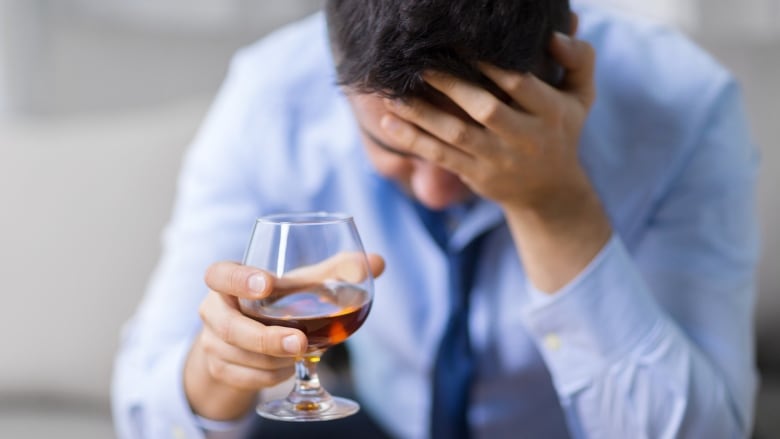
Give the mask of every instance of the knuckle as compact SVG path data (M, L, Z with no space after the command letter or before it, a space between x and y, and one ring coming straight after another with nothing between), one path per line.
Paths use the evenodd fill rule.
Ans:
M523 75L516 74L512 74L503 79L505 90L511 94L518 92L522 89L528 78L523 77Z
M281 374L276 371L272 370L261 369L256 372L255 378L258 384L263 387L276 385L282 382L285 378Z
M218 352L216 347L214 344L213 340L204 336L202 339L201 346L204 353L209 356L215 356Z
M429 158L432 162L441 164L445 162L447 156L443 148L439 147L434 147L430 149L428 154Z
M208 300L203 300L205 301L202 301L198 308L198 314L200 318L203 322L206 322L207 320L209 309L208 304Z
M229 284L231 291L240 291L245 289L246 279L246 275L244 271L239 267L235 267L230 271L229 278Z
M418 133L414 132L409 134L406 144L408 148L412 151L416 151L422 149L423 145L422 142L422 137Z
M212 265L208 266L204 275L204 281L210 288L214 281L214 280L217 276L217 275L219 264L210 264Z
M252 342L258 352L262 353L267 354L271 353L270 348L271 343L269 341L269 337L267 331L259 331L254 334Z
M454 124L447 132L445 140L447 143L455 145L461 145L467 143L469 139L469 130L465 123L461 122Z
M235 333L235 318L228 318L222 320L217 324L215 329L218 337L227 343L232 345L234 343Z
M251 342L254 350L259 353L272 357L274 357L281 348L280 331L281 328L270 326L265 326L255 331L252 332L252 337Z
M495 99L489 99L484 102L480 105L479 109L476 114L477 120L483 124L488 125L496 121L500 107L499 102Z
M218 360L210 360L207 365L207 369L210 375L220 381L226 381L228 377L227 368L228 370L227 364L222 361Z

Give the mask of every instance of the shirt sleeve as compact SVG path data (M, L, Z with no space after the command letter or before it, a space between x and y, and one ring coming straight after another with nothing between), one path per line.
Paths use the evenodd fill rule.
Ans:
M186 155L179 178L177 199L172 217L164 233L162 254L140 306L124 329L115 366L112 389L112 404L116 429L120 438L220 438L239 437L247 422L217 423L197 417L190 408L183 389L183 368L192 343L202 326L197 309L208 291L202 279L207 268L213 262L223 260L240 260L259 207L252 183L246 179L253 174L248 167L257 162L250 155L249 142L256 141L248 135L247 125L257 123L252 96L263 79L247 66L247 59L240 54L232 62L230 72L201 129Z
M549 368L574 437L676 438L680 437L735 438L749 436L752 426L753 400L756 388L752 328L752 318L758 248L754 188L757 158L749 138L737 87L732 83L720 91L694 151L648 221L640 241L630 247L616 234L582 273L551 297L533 289L523 317Z

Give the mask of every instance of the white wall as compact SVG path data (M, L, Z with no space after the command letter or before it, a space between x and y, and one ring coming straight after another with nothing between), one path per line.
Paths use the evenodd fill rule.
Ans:
M699 21L699 11L698 4L699 0L656 0L652 1L640 0L570 0L574 3L585 3L596 4L613 8L645 16L661 22L668 23L680 27L689 31L694 31L698 29Z
M146 110L0 124L0 268L2 283L0 314L0 400L14 394L78 395L106 403L111 366L120 327L138 302L158 252L158 238L169 213L180 158L202 117L209 98L187 100Z
M260 2L253 0L152 0L136 1L114 0L0 0L8 8L7 21L0 30L5 36L6 52L0 64L5 65L10 101L15 111L30 114L63 114L75 112L144 107L195 94L211 92L221 81L230 57L237 48L249 44L280 24L317 10L320 0L289 0L282 2Z
M762 40L780 37L780 0L656 0L652 1L642 0L572 0L576 2L598 4L650 17L656 20L677 26L689 33L710 38L737 40L743 39L752 40Z
M7 29L6 20L5 2L0 1L0 118L5 113L7 105L6 87L5 68L6 70L5 61L5 46L7 37L5 34L4 30Z
M6 19L0 26L0 68L5 67L12 117L0 117L0 277L3 283L0 297L0 431L14 431L10 421L25 418L13 410L96 410L104 423L108 412L109 383L120 327L137 306L159 251L158 238L170 211L181 154L193 136L235 50L282 23L311 12L318 1L262 2L239 0L232 2L255 14L237 14L240 26L174 25L181 17L162 17L155 24L125 16L121 10L72 8L78 0L0 0ZM41 415L39 423L51 423L54 417ZM77 432L56 437L92 437ZM179 8L186 8L188 1L175 0ZM116 4L122 0L104 0Z

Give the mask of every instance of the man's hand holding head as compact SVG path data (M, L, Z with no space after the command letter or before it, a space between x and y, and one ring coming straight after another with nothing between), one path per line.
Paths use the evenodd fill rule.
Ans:
M495 201L508 209L542 207L545 202L558 200L567 193L577 194L589 189L577 156L577 148L581 130L595 95L593 82L594 52L588 44L557 33L549 48L566 71L560 90L533 75L507 71L485 64L479 68L508 98L504 100L482 87L440 72L425 72L425 81L455 104L465 117L439 107L422 99L414 98L405 101L386 99L388 113L380 123L394 147L446 169L459 176L475 193Z

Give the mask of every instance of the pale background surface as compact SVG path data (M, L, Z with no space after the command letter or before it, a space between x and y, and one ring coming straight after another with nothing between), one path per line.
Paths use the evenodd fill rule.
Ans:
M158 236L169 214L180 159L225 72L231 54L276 26L317 9L319 1L262 2L250 0L0 0L0 274L4 280L0 313L0 428L3 437L48 438L83 438L112 437L108 401L110 371L120 326L134 310L159 251ZM780 123L780 85L780 0L706 0L685 0L649 2L634 0L598 0L641 12L683 27L731 68L743 84L755 137L763 151L761 192L765 255L761 270L761 303L758 317L767 387L780 388L780 345L772 339L780 334L780 269L780 236L775 226L780 220L780 200L775 191L780 185ZM760 409L759 431L766 437L780 436L778 416L780 401L776 393L765 392Z

